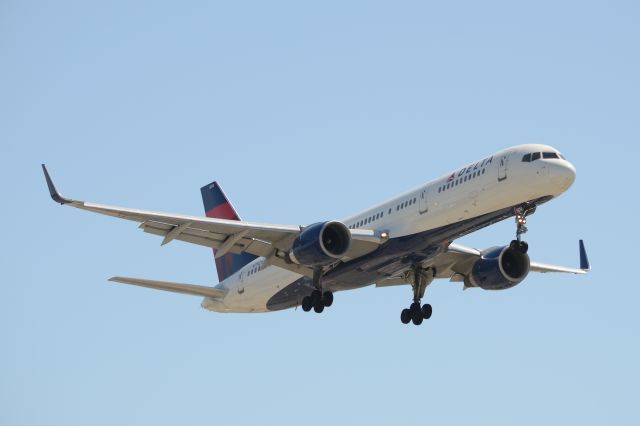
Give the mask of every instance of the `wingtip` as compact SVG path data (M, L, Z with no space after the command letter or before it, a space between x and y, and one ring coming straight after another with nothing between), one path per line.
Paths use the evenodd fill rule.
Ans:
M580 259L580 268L584 271L586 272L591 271L591 268L589 260L586 251L585 247L584 242L581 238L579 241Z
M72 200L62 197L56 188L50 176L45 164L41 164L44 173L48 188L51 197L54 201L58 203L63 204L71 203Z

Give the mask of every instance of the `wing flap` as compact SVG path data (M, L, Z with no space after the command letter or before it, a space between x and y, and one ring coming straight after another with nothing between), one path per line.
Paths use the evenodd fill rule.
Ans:
M142 279L125 277L113 277L108 280L114 282L127 284L177 293L193 295L218 299L223 298L226 293L224 290L216 288L199 285L177 283L171 282Z

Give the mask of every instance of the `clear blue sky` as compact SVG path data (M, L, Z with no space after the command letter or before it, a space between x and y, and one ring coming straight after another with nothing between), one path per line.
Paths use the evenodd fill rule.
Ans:
M0 185L2 223L0 305L0 425L352 424L640 425L638 402L640 377L637 194L640 124L640 8L635 1L343 2L111 2L3 0L0 4ZM342 217L510 145L544 142L560 149L577 166L578 179L569 193L540 209L530 220L531 255L538 261L577 265L577 239L585 238L594 269L590 276L533 275L518 287L504 292L462 291L459 284L436 282L427 292L435 316L421 327L402 326L398 313L410 301L410 288L367 289L337 294L334 306L321 316L293 311L256 315L222 315L203 311L198 298L106 283L114 274L215 285L215 270L210 250L177 242L161 248L160 239L140 232L134 224L55 205L48 197L39 163L46 162L63 194L95 202L202 215L199 187L217 178L245 219L297 225ZM511 220L460 241L481 248L507 243L514 236Z

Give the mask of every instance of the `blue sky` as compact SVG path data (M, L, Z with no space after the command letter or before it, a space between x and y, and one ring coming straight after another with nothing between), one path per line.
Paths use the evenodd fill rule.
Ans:
M0 342L0 425L224 424L420 424L565 425L638 424L639 335L637 270L637 167L640 108L639 5L633 1L434 2L43 2L6 0L0 3L0 167L2 210ZM523 284L505 292L462 291L459 284L436 282L427 292L435 316L421 327L402 326L398 313L410 300L409 288L367 289L337 294L334 306L321 316L290 311L259 315L221 315L203 311L197 298L106 283L115 274L215 285L216 275L210 250L177 242L161 248L159 239L139 232L134 224L58 206L49 200L39 163L46 162L62 193L72 197L117 205L202 215L199 186L218 179L245 219L296 225L340 218L513 144L545 142L560 149L578 168L578 180L567 194L538 210L530 220L530 255L538 261L577 265L577 239L585 238L594 270L588 277L532 275ZM481 248L508 242L514 235L510 221L479 232L459 242Z

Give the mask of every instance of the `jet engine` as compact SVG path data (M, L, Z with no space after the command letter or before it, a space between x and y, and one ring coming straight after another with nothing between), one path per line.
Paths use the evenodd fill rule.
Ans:
M517 249L509 246L490 249L483 253L481 257L473 266L470 274L465 280L465 284L469 287L479 287L486 290L502 290L510 288L522 282L528 275L530 267L530 260L527 254Z
M313 224L305 228L298 237L294 240L291 251L289 253L289 258L295 263L310 267L319 267L328 265L343 257L349 251L351 244L351 234L348 228L340 222L334 221L327 221Z

